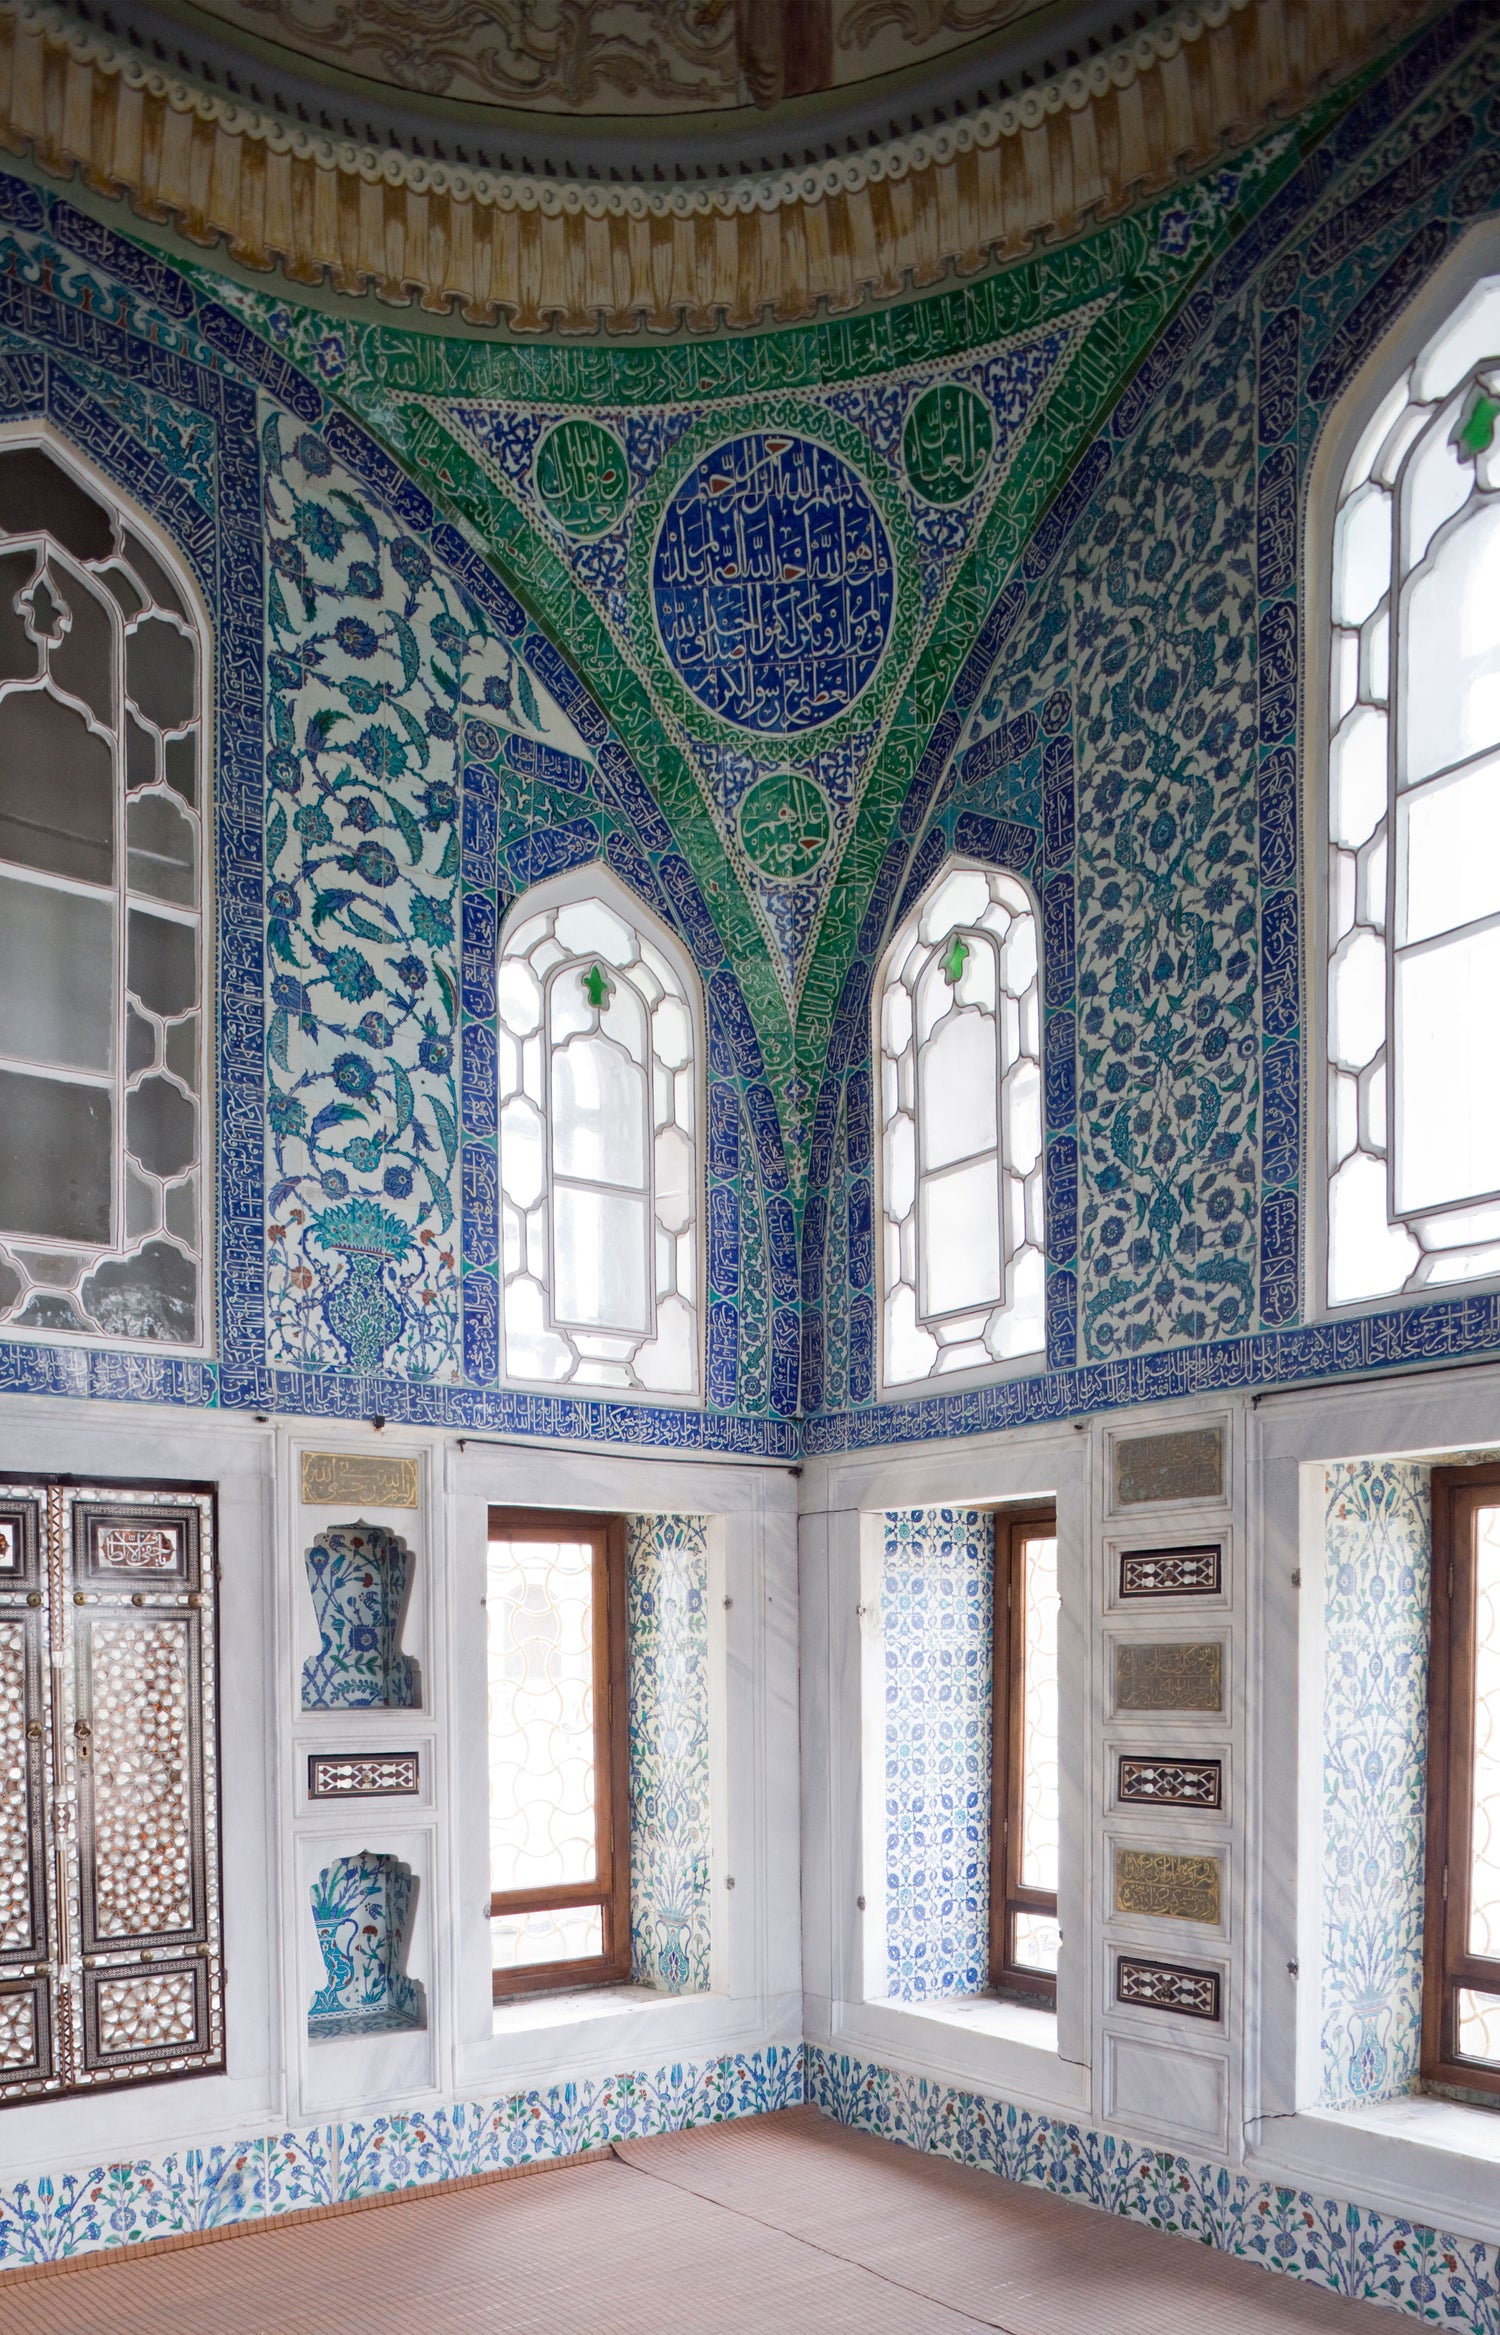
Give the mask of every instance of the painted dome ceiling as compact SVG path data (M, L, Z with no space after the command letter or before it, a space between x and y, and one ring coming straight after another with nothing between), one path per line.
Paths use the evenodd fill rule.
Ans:
M487 141L491 165L529 168L544 158L524 148L541 138L549 167L737 170L823 154L870 135L889 137L983 104L1012 82L1018 90L1137 26L1112 0L378 0L375 6L325 0L146 0L126 13L140 36L193 68L267 78L260 99L294 109L315 92L371 115L354 134L385 128L410 136L419 118L465 125ZM1169 0L1151 0L1142 20L1164 14Z

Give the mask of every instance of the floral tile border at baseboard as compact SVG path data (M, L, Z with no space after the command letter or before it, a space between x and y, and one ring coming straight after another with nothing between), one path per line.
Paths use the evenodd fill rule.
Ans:
M1500 2335L1500 2247L1446 2234L1367 2208L1259 2180L1251 2175L1071 2124L1061 2119L806 2044L804 2079L807 2101L844 2124L1117 2214L1348 2296L1404 2311L1421 2321L1464 2329L1466 2335Z
M803 2100L803 2050L798 2042L694 2064L685 2062L480 2101L287 2132L16 2183L0 2190L0 2271L332 2204L540 2163L628 2139L795 2106Z

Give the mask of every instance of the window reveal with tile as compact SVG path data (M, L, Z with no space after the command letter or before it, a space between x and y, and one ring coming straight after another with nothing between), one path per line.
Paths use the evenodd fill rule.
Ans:
M495 1509L490 1513L487 1586L492 1971L494 1996L622 1980L631 1972L625 1538L622 1520L587 1515Z
M559 899L540 886L522 900L502 944L498 982L501 1224L505 1373L523 1381L691 1395L700 1387L699 1005L695 981L674 943L653 927L624 891L600 874L596 895Z
M993 1819L991 1862L991 1984L1001 1991L1054 2000L1060 1936L1057 1914L1059 1821L1057 1624L1059 1611L1056 1516L1050 1508L1020 1515L998 1512L995 1519Z
M1428 1839L1421 2074L1431 2081L1500 2094L1500 1466L1432 1470L1433 1614L1429 1678Z
M880 1069L883 1382L888 1386L1005 1362L1044 1348L1040 1000L1035 911L1024 885L1014 876L957 865L946 872L893 940L876 986L874 1050Z
M224 2051L217 1786L214 1503L202 1487L85 1487L21 1481L0 1486L0 2102L221 2070Z
M1500 468L1500 276L1476 283L1374 410L1343 476L1333 529L1330 628L1327 1086L1328 1302L1339 1305L1500 1273L1500 1089L1473 1069L1486 1047L1500 967Z
M22 1330L196 1346L203 1342L202 1027L205 638L188 586L169 549L53 436L32 427L0 438L0 1044L0 1115L8 1133L0 1160L0 1316Z

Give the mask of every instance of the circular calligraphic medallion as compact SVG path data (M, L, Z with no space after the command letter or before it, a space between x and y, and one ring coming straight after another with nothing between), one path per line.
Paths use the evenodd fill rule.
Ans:
M890 636L895 603L895 561L886 525L857 471L833 450L799 434L759 430L723 444L701 459L676 488L663 515L652 558L651 594L662 647L683 685L699 703L726 722L763 735L793 736L839 717L875 675Z
M818 784L806 774L792 769L771 773L750 787L739 808L739 833L746 855L762 874L779 881L795 881L810 875L822 860L831 837L832 823L827 800Z
M586 418L572 418L556 424L542 439L535 460L536 493L552 517L571 534L589 538L604 533L622 513L631 491L626 453L612 433Z
M987 404L970 387L950 382L931 387L917 399L906 420L902 445L904 467L911 485L927 501L944 507L964 500L973 489L989 461L994 442L993 421Z

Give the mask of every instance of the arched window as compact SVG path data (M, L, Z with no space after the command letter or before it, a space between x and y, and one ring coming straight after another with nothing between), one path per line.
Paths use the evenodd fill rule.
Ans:
M952 865L900 930L885 957L876 991L875 1053L880 1066L883 1376L887 1386L1001 1363L1044 1347L1040 1011L1036 916L1023 883L1011 875Z
M0 1127L0 1313L7 1329L197 1346L204 1342L204 920L203 881L205 629L187 576L168 546L60 440L34 426L0 435Z
M680 951L606 874L592 868L584 879L537 887L518 903L502 939L498 986L505 1375L519 1380L684 1395L698 1392L701 1217L698 1158L699 1050L696 982Z
M1328 1301L1337 1305L1500 1273L1500 1086L1490 1073L1500 970L1500 276L1476 283L1380 399L1342 475L1332 532L1328 789L1327 1131Z

